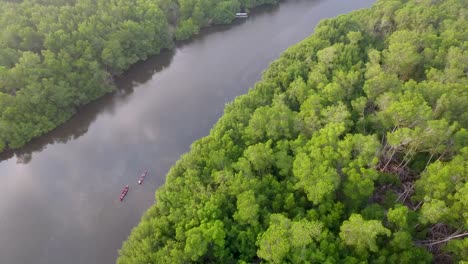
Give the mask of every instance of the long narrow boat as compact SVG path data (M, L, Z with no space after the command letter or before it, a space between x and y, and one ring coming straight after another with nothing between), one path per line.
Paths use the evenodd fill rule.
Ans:
M119 196L120 201L122 201L128 192L129 188L129 187L127 184L122 191L120 197Z
M139 184L141 185L143 182L148 173L148 170L147 170L139 177L138 181L138 185Z
M237 18L247 18L248 16L248 14L246 13L236 13L235 16Z

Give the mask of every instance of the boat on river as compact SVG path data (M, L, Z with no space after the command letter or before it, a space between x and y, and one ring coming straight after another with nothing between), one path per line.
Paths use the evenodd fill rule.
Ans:
M248 16L248 14L246 13L236 13L235 16L237 18L247 18Z
M148 170L147 170L139 177L138 181L138 185L139 184L141 185L143 182L148 173Z
M128 192L129 188L129 187L127 184L122 191L120 196L119 198L121 202L123 199L124 199Z

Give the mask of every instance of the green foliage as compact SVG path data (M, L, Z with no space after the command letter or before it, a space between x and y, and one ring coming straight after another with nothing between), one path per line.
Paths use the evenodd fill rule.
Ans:
M111 0L99 0L95 1L83 0L31 0L29 1L0 1L0 93L9 95L2 98L2 103L9 105L0 109L0 122L4 128L0 137L0 150L18 148L33 138L50 131L70 118L76 111L78 107L88 103L113 90L112 81L114 75L122 72L135 63L158 53L163 49L173 48L174 40L185 40L198 33L200 28L213 24L223 24L230 23L240 9L268 3L272 1L255 1L246 3L235 0L131 0L127 1Z
M169 172L166 184L156 193L156 201L119 251L118 264L141 263L183 263L192 262L215 263L421 263L442 262L439 256L449 256L455 261L466 259L466 235L468 227L468 171L468 102L466 69L466 6L462 0L431 1L380 0L371 8L321 22L312 36L290 48L266 70L261 80L245 95L240 96L227 106L223 115L208 136L194 143L189 153L185 154ZM180 18L177 30L182 30L186 22L195 27L231 20L228 14L240 6L236 1L225 1L215 4L208 0L181 0L179 4ZM29 69L22 66L42 63L32 54L5 53L2 65L9 65L11 59L22 60L15 68L0 67L1 77L11 71L18 76ZM11 109L10 92L1 90L0 105L7 116L21 113ZM277 2L241 0L240 8L249 8L257 4ZM1 135L10 135L13 123L0 122ZM5 83L19 83L22 79L9 78L0 87L14 87ZM68 57L70 53L61 53L51 64L61 65L59 59ZM72 36L59 34L54 37L65 41ZM41 71L29 71L28 75L37 78ZM45 42L53 46L55 40L51 38ZM30 125L27 131L35 133ZM433 243L439 246L424 247ZM19 41L10 37L9 42Z
M192 19L187 19L189 20L182 21L177 29L175 33L175 38L178 40L184 40L189 38L193 35L197 34L199 31L199 27L194 23Z
M383 226L380 221L374 220L364 220L361 215L357 214L352 214L348 220L344 221L340 228L340 237L344 242L347 245L355 247L356 251L364 254L368 252L366 251L377 252L378 250L376 240L378 235L384 235L389 236L391 235L391 231Z
M426 223L436 223L441 222L450 223L456 226L464 226L468 228L467 213L462 210L468 205L467 200L468 187L467 183L468 177L468 163L465 157L457 156L449 162L445 163L438 161L430 165L425 172L421 175L421 179L417 182L415 199L424 202L420 213L421 222Z
M302 220L298 222L289 220L289 219L279 214L272 214L270 217L270 224L268 228L264 233L259 235L258 244L259 248L256 254L263 259L275 263L282 263L290 251L296 249L303 249L308 245L312 243L314 239L318 239L320 236L322 228L322 224L318 222Z
M235 16L235 15L240 9L240 3L236 0L232 0L228 1L225 1L218 3L213 12L213 23L216 24L226 24L230 23L234 20Z
M241 193L237 198L237 211L234 216L234 219L238 221L239 223L243 223L251 225L256 225L258 220L259 215L258 214L259 210L259 206L256 202L254 192L251 190Z
M2 31L0 42L0 51L1 74L0 92L11 95L2 99L8 107L0 109L0 123L5 124L5 130L0 139L2 148L18 148L31 139L51 130L75 114L76 108L93 100L112 90L110 83L112 74L124 70L134 63L171 46L171 39L167 22L157 5L150 1L135 1L119 2L104 0L92 2L81 0L72 5L56 2L49 4L39 1L23 1L19 3L0 2L0 27Z
M408 228L410 223L408 222L410 221L408 218L409 210L406 206L400 205L397 206L397 207L388 211L387 217L389 221L395 223L398 228L402 229L406 229Z
M444 249L446 252L450 253L454 256L453 260L459 262L457 263L462 263L468 259L468 239L464 237L464 239L457 240L453 240L448 243Z
M212 247L217 247L224 248L224 239L226 235L223 228L224 224L219 220L215 220L217 221L202 224L198 227L188 230L186 235L187 239L185 245L184 251L188 258L194 261L198 260L202 256L206 254L209 246Z

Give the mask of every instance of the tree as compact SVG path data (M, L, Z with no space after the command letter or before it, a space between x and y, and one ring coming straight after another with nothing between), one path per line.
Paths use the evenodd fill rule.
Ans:
M226 234L224 230L224 226L223 222L219 220L217 220L210 222L202 224L198 227L193 228L187 231L187 238L185 246L184 251L187 257L193 261L198 260L202 256L206 254L209 247L215 247L223 248L225 241L224 241ZM217 254L216 250L210 254Z
M303 250L306 246L312 243L314 239L318 239L320 237L323 226L318 222L302 220L298 222L292 221L280 214L272 214L270 217L270 224L267 230L259 236L257 243L259 247L257 255L263 259L275 263L281 263L291 250L295 249L299 249Z
M251 190L241 193L237 198L237 212L235 213L234 218L241 223L249 224L250 225L254 225L258 224L258 218L259 206L256 201L254 192Z
M316 205L334 197L334 193L341 181L340 176L336 169L340 154L336 151L338 138L344 131L344 125L341 123L331 123L319 131L315 132L308 144L309 153L307 152L298 153L293 165L293 172L298 181L295 188L302 189L306 192L308 199Z
M397 127L407 127L412 128L416 126L424 124L431 116L432 112L426 101L424 99L420 94L409 93L405 93L398 96L388 93L387 93L379 97L377 104L382 110L376 115L385 128L389 129Z
M343 222L340 228L340 238L344 241L346 245L353 246L358 253L376 252L378 251L377 236L382 235L391 236L391 231L383 226L380 221L374 220L364 220L361 215L357 214L352 214L348 220Z
M281 215L274 214L270 216L270 226L265 233L261 234L257 243L259 247L257 254L261 258L274 263L280 263L287 254L290 249L289 241L287 235L291 223L290 220Z
M193 35L198 34L199 30L199 29L198 25L195 24L192 19L187 19L189 20L185 20L180 23L175 33L175 36L177 40L184 40L189 38Z
M420 47L417 42L419 38L418 34L415 34L415 32L404 30L400 30L402 31L397 31L392 34L389 39L389 45L388 50L384 54L384 67L391 73L397 74L402 80L407 80L410 78L418 77L417 67L422 61L423 57L418 51Z
M234 20L236 12L240 11L240 5L238 1L236 0L230 0L228 1L223 1L217 4L214 10L213 15L213 23L216 24L226 24L230 23Z

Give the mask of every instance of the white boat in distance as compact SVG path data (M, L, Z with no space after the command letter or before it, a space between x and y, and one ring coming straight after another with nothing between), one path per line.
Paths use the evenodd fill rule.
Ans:
M236 13L235 17L238 18L247 18L248 16L248 14L246 13Z

